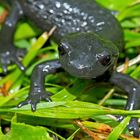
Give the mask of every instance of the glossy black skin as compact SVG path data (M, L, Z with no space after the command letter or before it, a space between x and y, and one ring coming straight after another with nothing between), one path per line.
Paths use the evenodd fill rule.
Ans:
M32 110L35 111L37 103L38 103L42 100L51 101L49 92L45 90L45 76L48 74L57 72L61 68L62 68L71 74L79 78L90 79L98 79L100 76L102 80L106 79L105 80L115 85L126 92L128 95L128 100L126 106L126 110L133 110L140 109L140 85L138 82L127 75L116 72L115 69L119 53L122 49L124 45L123 34L122 30L119 23L109 11L98 4L93 0L0 0L0 2L7 6L11 11L1 31L0 36L0 58L1 62L4 72L8 71L7 70L7 65L12 61L18 65L21 70L25 69L18 59L18 52L13 46L13 36L16 25L19 19L23 17L27 17L40 28L44 31L48 31L55 25L57 28L52 36L52 37L59 45L59 51L60 59L58 60L44 62L40 64L35 67L32 73L31 80L31 86L30 90L29 95L25 101L21 102L18 106L20 107L26 104L31 104ZM129 124L128 128L134 132L134 136L139 137L139 130L137 118L132 118Z

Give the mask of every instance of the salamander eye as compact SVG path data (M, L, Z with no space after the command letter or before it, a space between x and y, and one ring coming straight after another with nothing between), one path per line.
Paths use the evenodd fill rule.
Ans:
M64 44L60 44L58 48L60 56L61 55L67 54L66 53L66 52Z
M106 66L110 64L111 60L111 56L109 55L100 55L102 56L98 57L99 62L104 66Z

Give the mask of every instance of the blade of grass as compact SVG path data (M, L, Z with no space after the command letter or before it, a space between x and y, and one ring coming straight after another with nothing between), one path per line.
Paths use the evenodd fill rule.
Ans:
M73 140L75 135L76 135L76 133L80 131L80 128L79 128L73 133L71 133L73 134L66 139L67 140Z
M3 97L3 98L0 103L0 106L2 106L7 103L7 102L15 97L20 93L20 95L25 94L23 93L27 93L26 92L29 87L25 87L23 88L17 92L16 92L12 94L9 95L11 96Z
M130 115L133 117L139 117L140 115L140 111L138 110L131 111L115 109L103 108L99 106L98 105L98 109L96 104L95 104L77 101L69 101L65 102L54 102L40 103L38 104L38 108L36 112L32 112L30 108L31 108L30 105L27 105L21 108L9 108L3 109L5 108L0 109L1 114L4 113L17 113L22 115L26 115L40 117L53 118L70 119L75 119L92 117L95 115L104 115L108 114L119 115ZM90 107L88 106L89 104L90 106ZM91 107L92 105L92 109Z
M136 79L138 79L136 78L140 76L140 65L138 66L137 67L131 74L132 77Z
M130 116L126 116L128 117L124 118L123 122L122 120L121 122L118 126L114 128L114 129L107 138L107 140L118 140L118 139L120 135L126 127L128 124L131 118Z
M138 12L140 8L140 4L135 4L135 5L128 7L121 11L117 17L120 21L125 19L126 18L135 17L139 16L139 12Z

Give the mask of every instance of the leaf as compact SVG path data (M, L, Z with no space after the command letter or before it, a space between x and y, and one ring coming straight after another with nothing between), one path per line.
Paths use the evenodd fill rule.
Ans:
M33 37L37 35L37 33L32 26L31 26L27 23L26 22L21 24L20 25L17 29L15 33L15 40L23 39Z
M26 140L24 139L29 140L52 140L54 139L50 137L48 131L47 133L46 129L40 126L33 126L22 123L17 123L13 122L11 126L11 130L10 133L7 134L1 137L1 140Z
M100 3L106 7L113 10L117 10L120 11L133 3L134 3L134 0L124 0L126 1L118 0L95 0L99 3Z

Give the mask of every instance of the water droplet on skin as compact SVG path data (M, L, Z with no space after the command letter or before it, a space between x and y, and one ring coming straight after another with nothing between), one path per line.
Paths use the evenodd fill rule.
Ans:
M44 9L45 7L42 3L40 6L40 9Z
M54 12L54 10L50 9L49 11L52 15Z
M75 13L79 13L80 12L79 9L75 8L73 8L73 12Z
M72 12L72 8L67 9L70 11L68 12Z
M83 12L81 12L81 16L84 16L86 14Z
M134 106L134 102L130 104L130 106L129 110L133 110Z
M44 15L43 18L46 19L48 18L47 15Z
M10 27L12 27L12 23L7 20L6 20L5 24L9 26Z
M65 13L63 14L68 14L68 11L66 10L62 11Z
M87 22L83 22L81 25L81 27L83 27L87 25Z
M80 31L80 28L76 28L76 31Z
M99 26L104 25L104 22L100 22L95 25Z
M136 88L134 86L133 91L136 92Z
M44 4L36 4L37 7L41 10L43 10L45 8Z
M65 23L65 20L63 19L60 21L63 23Z
M83 20L87 20L88 16L88 14L84 13L83 14Z
M95 23L93 22L95 21L93 16L89 16L88 18L91 23Z
M67 9L71 8L69 7L71 6L67 3L64 3L63 6Z
M50 67L50 65L46 65L43 69L43 71L48 72Z
M56 8L60 8L61 7L61 3L60 2L56 2Z

